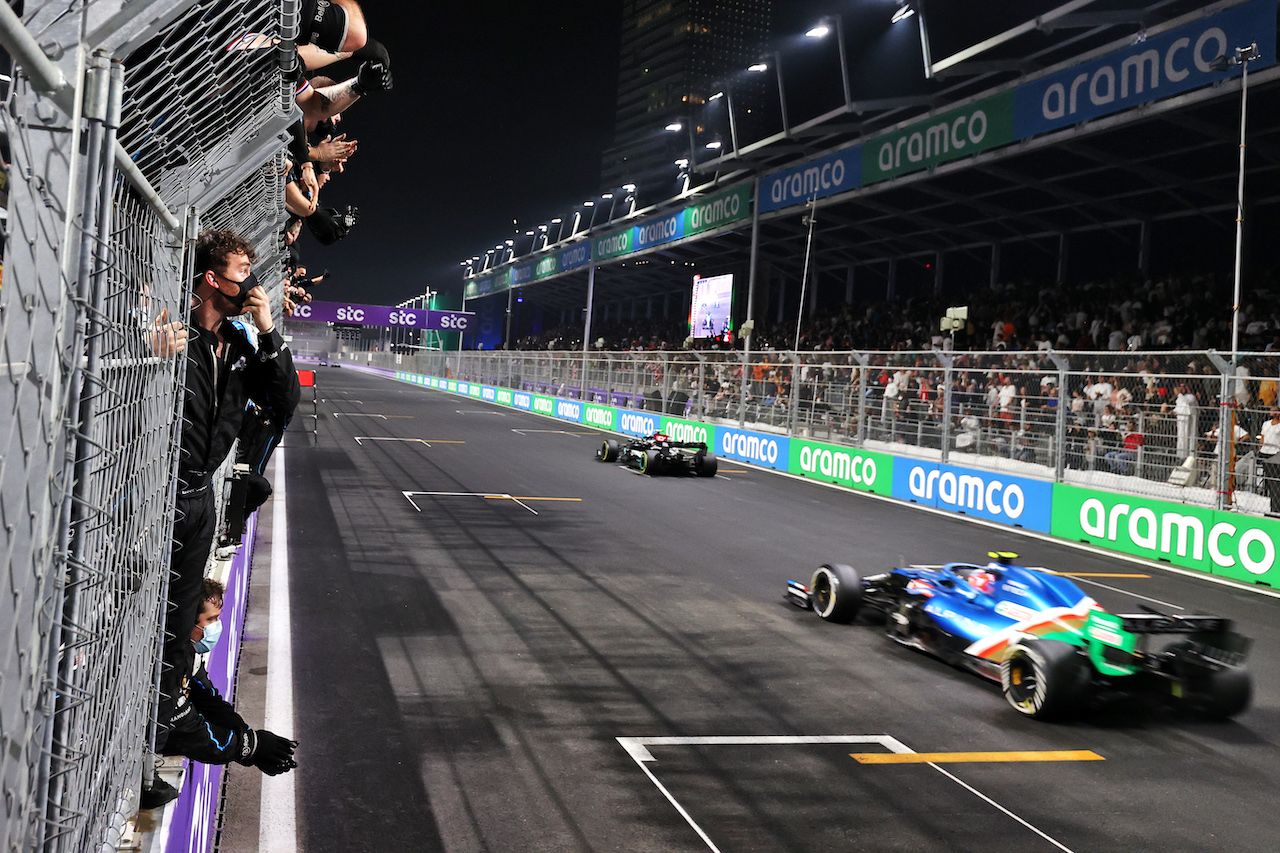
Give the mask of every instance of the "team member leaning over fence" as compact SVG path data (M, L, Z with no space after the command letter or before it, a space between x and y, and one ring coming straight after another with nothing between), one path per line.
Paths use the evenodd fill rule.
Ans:
M171 580L165 626L157 750L162 751L181 681L189 669L189 637L199 609L205 568L215 531L216 511L211 478L228 453L240 429L250 400L287 424L301 395L290 352L273 323L268 297L251 272L254 255L250 243L232 231L208 231L199 237L195 251L195 303L191 316L179 469L178 493L171 557ZM228 318L247 312L258 330L257 350Z
M169 721L170 733L163 753L167 755L181 755L206 764L227 764L233 762L257 767L269 775L277 775L298 766L293 756L298 743L263 729L253 730L211 684L202 656L212 650L222 633L220 617L225 589L216 580L204 579L200 612L195 624L185 642L187 649L187 667L176 706Z

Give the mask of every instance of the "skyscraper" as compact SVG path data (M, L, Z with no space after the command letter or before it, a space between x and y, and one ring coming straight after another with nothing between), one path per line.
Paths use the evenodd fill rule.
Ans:
M721 134L725 148L729 146L727 117L705 103L718 85L732 82L733 112L739 120L762 108L766 89L757 74L744 77L740 73L764 54L771 26L772 0L624 0L614 144L603 154L602 175L605 190L630 182L638 185L641 202L645 204L671 196L678 188L676 159L690 157L690 133L663 132L669 123L693 121L698 141Z

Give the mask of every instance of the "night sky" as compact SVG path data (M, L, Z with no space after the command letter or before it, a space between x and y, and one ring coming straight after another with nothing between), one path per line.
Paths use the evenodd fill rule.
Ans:
M557 216L599 191L600 152L612 142L622 0L557 0L547 3L485 2L448 4L364 2L370 33L390 49L395 90L369 96L344 114L341 129L360 142L360 150L320 198L324 206L358 205L362 218L343 241L325 248L303 234L303 260L312 271L330 270L334 276L314 290L315 298L391 305L430 288L458 294L461 290L461 261L514 234L516 219L521 231ZM774 33L783 49L824 13L844 13L853 49L861 15L884 16L894 0L774 0ZM831 58L814 52L806 58L822 77L839 80ZM349 77L355 70L338 65L333 76ZM804 72L798 63L787 80Z

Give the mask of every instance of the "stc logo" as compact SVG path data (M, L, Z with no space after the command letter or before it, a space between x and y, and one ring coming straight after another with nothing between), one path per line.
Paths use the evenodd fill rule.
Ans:
M294 311L295 316L303 319L311 317L312 313L312 307L309 305L297 305Z
M440 317L439 323L442 330L461 331L466 331L469 327L467 316L459 314L445 314Z
M336 320L343 322L362 322L365 318L365 313L363 309L359 309L349 306L344 306L337 309L336 314Z

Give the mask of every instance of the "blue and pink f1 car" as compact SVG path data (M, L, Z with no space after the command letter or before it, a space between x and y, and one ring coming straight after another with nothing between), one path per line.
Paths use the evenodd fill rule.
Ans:
M1139 694L1166 698L1205 717L1226 718L1245 710L1251 695L1251 681L1243 666L1250 642L1232 630L1230 620L1210 615L1170 615L1151 610L1135 614L1108 614L1067 576L1012 564L1015 554L994 551L987 565L954 562L935 568L909 567L863 576L845 564L826 564L815 571L808 586L788 580L787 600L831 622L851 622L864 612L883 617L889 638L999 683L1011 707L1037 720L1065 717L1112 697Z

